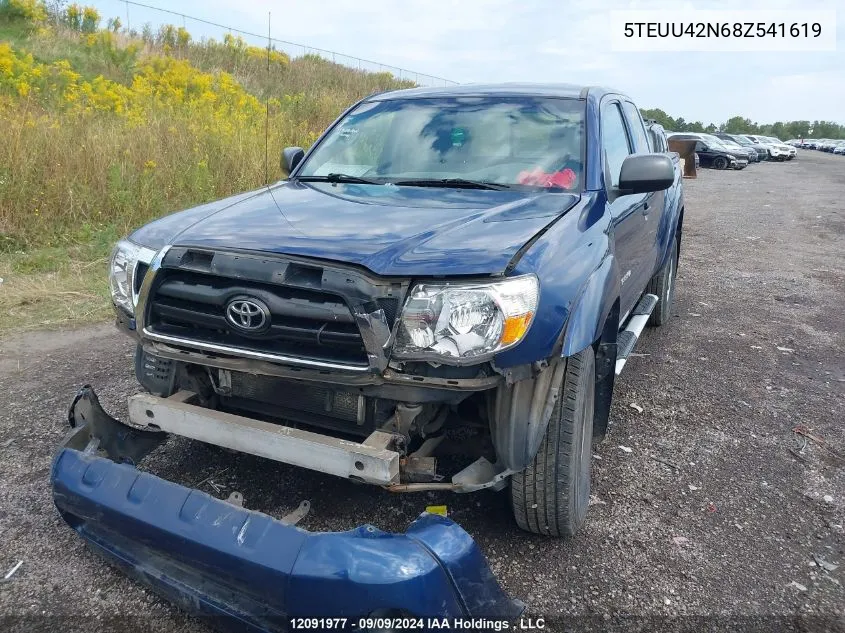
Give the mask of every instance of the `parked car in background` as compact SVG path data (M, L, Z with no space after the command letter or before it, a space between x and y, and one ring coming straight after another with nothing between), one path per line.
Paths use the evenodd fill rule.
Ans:
M769 155L769 160L784 161L790 159L791 155L789 146L785 146L778 142L776 143L764 136L746 134L745 137L754 142L764 146Z
M719 142L715 142L712 140L703 140L702 134L694 133L679 133L670 135L670 138L676 138L680 140L692 140L696 141L695 151L702 166L717 169L744 169L748 164L748 160L744 156L740 157L733 153L726 147Z
M732 140L740 145L740 146L753 149L757 152L758 160L760 161L769 160L770 156L766 145L752 141L746 137L738 134L716 133L715 136L722 139L727 138Z
M823 151L832 153L834 150L840 143L845 142L841 139L831 139L821 145L820 149Z
M786 141L785 140L785 144L795 147L801 147L801 140L799 139L791 139Z
M744 147L732 139L714 135L702 134L701 137L706 141L708 137L714 139L721 144L728 148L730 152L738 156L743 156L747 159L749 163L755 163L760 161L758 152L751 146Z
M786 144L781 141L776 137L770 137L760 137L770 141L774 145L779 147L783 151L788 152L788 156L787 160L790 160L796 156L797 152L796 148L790 145Z
M833 150L833 153L839 155L845 155L845 141L839 141L841 142L837 143Z

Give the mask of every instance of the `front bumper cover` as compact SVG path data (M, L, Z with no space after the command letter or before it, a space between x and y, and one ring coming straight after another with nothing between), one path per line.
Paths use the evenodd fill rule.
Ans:
M291 618L345 617L347 630L358 629L358 619L380 611L401 612L421 618L491 618L512 620L521 614L525 605L506 596L474 541L463 529L445 517L424 513L402 534L388 534L368 524L346 532L314 533L137 470L133 464L161 442L163 434L133 430L105 414L89 386L76 395L69 417L73 429L56 454L51 473L54 502L65 521L98 551L130 576L147 585L192 614L214 618L216 626L230 630L255 631L288 630ZM106 452L110 458L97 456L97 448Z

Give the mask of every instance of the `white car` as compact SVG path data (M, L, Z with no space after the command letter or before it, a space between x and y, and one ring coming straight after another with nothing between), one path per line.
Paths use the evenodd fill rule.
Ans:
M788 160L790 160L797 155L797 150L796 148L781 141L775 137L762 137L769 140L772 144L777 146L783 151L788 152Z
M768 151L770 160L784 161L789 160L795 156L791 152L798 152L789 146L782 143L778 140L763 136L757 135L750 135L746 134L745 136L752 141L765 145Z

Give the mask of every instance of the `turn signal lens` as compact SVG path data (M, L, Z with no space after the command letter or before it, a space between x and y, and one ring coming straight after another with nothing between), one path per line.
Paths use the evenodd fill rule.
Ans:
M506 346L517 342L522 339L529 327L533 317L533 313L529 312L519 316L506 318L503 329L501 340L501 345Z

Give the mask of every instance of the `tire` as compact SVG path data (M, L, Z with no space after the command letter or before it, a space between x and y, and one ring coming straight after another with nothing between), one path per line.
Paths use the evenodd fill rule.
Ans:
M722 170L726 168L728 164L727 158L722 157L716 157L713 161L713 165L715 169Z
M663 325L669 321L673 302L678 260L678 249L677 236L673 240L671 254L664 266L659 270L649 282L645 290L646 294L655 294L658 298L658 302L647 323L650 327L657 327Z
M532 533L556 537L573 536L584 523L589 505L593 425L595 402L595 361L593 347L588 347L584 351L560 361L566 363L559 394L540 447L531 464L524 470L512 476L510 487L510 500L515 520L520 528Z

